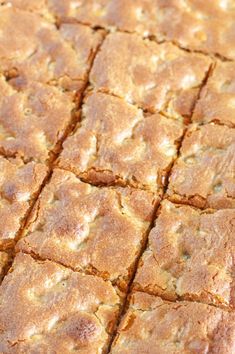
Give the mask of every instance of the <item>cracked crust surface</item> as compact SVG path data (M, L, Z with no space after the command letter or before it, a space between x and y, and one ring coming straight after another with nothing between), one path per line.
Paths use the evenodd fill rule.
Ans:
M18 242L17 249L59 262L74 269L86 271L93 274L97 274L116 283L120 288L125 288L132 273L135 260L140 251L153 214L156 201L152 193L129 188L98 188L82 182L71 173L55 168L51 182L45 187L36 204L23 238Z
M11 246L21 226L21 222L29 208L45 177L47 172L47 167L43 165L32 162L25 164L19 159L7 159L1 156L0 159L0 226L1 224L0 233L0 249L3 250Z
M152 190L162 194L162 189L166 181L166 176L173 162L177 155L177 143L183 134L183 126L180 122L166 118L160 114L156 114L145 116L141 110L127 103L122 99L101 93L93 93L87 97L83 105L82 114L82 122L79 124L75 133L64 142L64 149L59 159L59 166L71 170L87 181L93 184L128 184L133 186Z
M134 293L128 310L121 323L118 333L111 350L112 354L122 354L126 353L131 354L143 353L154 354L167 354L171 353L178 354L198 353L223 354L231 354L235 349L235 314L204 304L189 302L169 303L157 297L142 293Z
M61 19L70 18L87 23L93 26L102 26L108 28L117 28L123 31L137 32L143 36L148 36L155 35L158 41L165 40L176 42L183 47L193 50L216 54L232 59L235 59L235 47L234 42L235 34L234 30L235 14L235 6L233 0L209 0L205 1L199 0L127 0L70 0L66 1L60 0L50 0L49 5L51 12Z
M161 296L166 299L174 301L179 298L182 299L198 301L225 307L235 307L235 286L233 270L234 266L235 238L235 209L227 209L214 211L210 210L202 211L188 206L176 205L164 200L161 207L161 211L156 221L155 227L151 231L149 237L149 244L142 257L134 283L135 289L145 291L155 295Z
M181 50L170 43L158 44L148 39L144 40L139 36L135 34L117 33L111 33L106 38L100 50L95 59L90 75L90 81L94 89L105 92L124 98L127 102L136 104L143 109L153 112L161 111L168 116L181 120L190 117L196 99L197 99L199 88L203 81L211 63L210 59L198 54L191 54Z
M58 88L36 82L32 82L26 87L22 91L18 91L7 82L3 76L0 76L0 151L7 156L19 156L26 161L32 160L44 162L50 158L52 152L56 152L56 144L62 138L67 126L72 118L72 110L76 107L71 98L65 93L61 92Z
M189 130L184 138L180 154L172 170L169 182L169 186L167 192L169 199L174 202L181 202L203 208L210 207L218 209L225 208L235 208L235 181L234 177L235 165L235 130L225 126L209 124L204 126L198 127L194 126Z
M0 283L5 275L7 270L9 267L12 260L12 255L10 253L2 251L0 251Z
M44 353L48 352L65 353L75 352L80 353L103 353L108 344L119 310L120 298L110 283L94 276L77 273L50 261L36 261L28 255L18 254L9 273L4 279L0 288L0 353Z
M208 80L200 95L200 98L196 105L192 120L197 123L204 123L215 122L219 124L225 124L231 127L235 127L235 63L223 63L217 62L216 66Z
M23 11L13 7L3 6L0 9L0 69L14 86L19 89L23 87L32 81L36 81L57 86L66 91L81 91L95 51L102 39L101 32L95 32L87 26L72 23L62 24L59 29L35 13Z

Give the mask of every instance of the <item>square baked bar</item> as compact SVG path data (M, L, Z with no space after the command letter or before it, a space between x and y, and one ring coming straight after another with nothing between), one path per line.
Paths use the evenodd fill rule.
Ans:
M180 155L175 164L171 172L167 194L171 201L189 204L202 208L212 207L213 208L235 208L235 130L226 126L211 124L201 126L193 126L186 134L180 151Z
M142 293L134 293L128 310L121 322L118 333L111 350L111 354L141 354L145 353L152 354L167 354L172 353L176 354L207 353L211 353L230 354L234 352L235 344L235 313L229 312L204 304L184 301L184 302L173 303L161 300L161 298Z
M161 296L166 299L174 301L180 299L192 300L224 307L230 307L235 308L235 277L234 270L235 262L234 258L235 246L235 209L211 210L204 210L196 209L190 206L176 205L166 200L161 203L160 214L156 221L155 226L151 231L149 237L149 244L141 259L134 283L135 289L145 291L155 295Z
M211 122L215 122L219 124L225 124L231 127L235 127L235 64L233 63L217 62L216 66L203 89L200 95L200 98L197 103L195 109L192 120L197 123L201 123L205 124Z
M148 229L156 206L160 200L153 193L129 188L98 188L82 182L72 173L61 170L55 168L51 181L43 190L35 206L28 224L24 231L23 237L19 242L16 248L28 253L35 254L42 258L53 260L73 269L100 275L105 279L109 279L121 288L125 289L133 272L133 268L146 238Z
M94 276L81 274L49 261L44 262L35 260L28 255L18 254L10 271L3 281L0 287L0 353L7 353L81 353L103 353L107 347L119 312L120 298L110 282L106 282L102 279Z
M107 36L100 49L95 59L90 75L90 82L93 88L100 91L105 92L124 98L127 102L132 103L150 112L162 112L168 116L179 120L188 119L191 115L196 100L198 96L199 89L209 69L211 62L210 58L199 54L189 53L180 49L176 46L170 43L158 44L147 39L143 39L139 36L135 34L119 33L112 33Z
M96 32L87 26L72 23L62 24L58 30L55 25L47 21L37 14L27 11L20 10L16 8L7 6L0 6L0 72L6 76L11 85L13 85L18 89L22 88L29 82L35 81L52 85L57 86L66 91L80 91L83 86L95 52L103 37L102 32Z
M44 164L38 164L34 162L23 163L21 159L16 159L12 158L8 159L0 156L0 233L0 250L3 250L12 247L20 229L23 221L34 199L37 195L40 189L41 184L46 176L47 168Z
M86 99L82 108L82 119L73 135L68 138L63 145L64 149L59 158L59 166L73 172L87 181L93 184L102 185L107 185L118 184L123 186L128 185L154 191L161 195L166 182L166 178L173 162L177 156L177 152L178 144L184 132L184 128L183 124L175 120L169 119L159 114L145 115L141 109L127 103L122 99L101 93L91 93Z

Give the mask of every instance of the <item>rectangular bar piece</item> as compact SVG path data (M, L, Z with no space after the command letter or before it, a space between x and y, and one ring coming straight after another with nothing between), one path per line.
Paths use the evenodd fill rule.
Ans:
M193 126L185 135L179 157L173 167L169 181L169 186L167 192L168 197L171 201L189 204L202 208L235 208L235 130L225 126L209 124L204 126Z
M129 308L120 325L117 336L111 350L111 354L140 354L144 353L153 354L167 354L172 353L177 354L200 353L211 353L230 354L234 352L235 344L235 313L229 312L204 304L184 301L175 303L164 301L161 298L142 293L133 293Z
M90 82L94 89L105 92L124 98L127 102L132 103L150 112L162 112L168 116L176 119L181 120L190 118L201 85L211 64L211 59L200 54L189 53L180 49L176 46L170 43L158 44L147 39L143 39L139 36L135 34L119 33L111 33L106 38L100 50L95 59L90 75Z
M214 211L208 210L201 211L190 206L176 205L166 200L161 203L160 214L157 219L155 226L150 233L148 246L142 257L134 283L134 288L138 290L145 291L172 301L179 299L198 301L223 307L228 307L235 308L235 276L233 271L235 264L234 254L235 252L235 209L226 209Z
M197 123L201 123L205 124L211 122L215 122L219 124L223 124L227 125L231 127L235 127L235 63L228 63L217 62L216 66L203 89L200 95L200 98L197 103L195 109L192 120Z
M153 193L129 188L98 188L82 182L72 173L61 170L55 169L50 183L45 187L36 204L24 233L24 237L18 242L17 248L27 253L35 254L44 259L49 259L61 263L74 269L96 274L110 280L121 288L125 290L133 271L136 259L141 251L155 207L159 200Z
M0 287L0 353L44 353L48 352L67 353L75 352L90 353L103 353L109 344L110 336L114 328L120 306L120 299L110 282L106 282L102 279L94 276L77 273L50 261L37 261L28 255L18 254L9 273L4 279Z
M184 127L182 123L175 120L169 119L160 114L144 115L141 109L127 103L122 99L101 93L92 93L87 96L82 108L82 121L78 125L74 134L66 139L63 151L59 158L59 166L73 172L84 179L84 180L97 185L128 185L154 191L161 195L163 191L168 173L174 160L177 156L177 148L184 131Z
M24 164L21 159L7 159L1 156L0 157L0 235L0 250L4 250L14 245L15 240L22 225L22 221L26 215L34 199L38 192L47 172L47 167L44 165L31 162Z

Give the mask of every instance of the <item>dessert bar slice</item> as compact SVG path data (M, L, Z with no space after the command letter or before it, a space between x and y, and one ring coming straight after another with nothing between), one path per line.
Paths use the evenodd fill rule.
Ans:
M135 34L119 33L111 33L106 38L101 48L94 61L90 76L90 82L94 89L105 92L124 98L127 102L135 104L142 108L151 112L162 112L168 116L181 120L184 118L188 119L191 115L201 85L211 64L210 58L199 54L189 53L180 49L176 46L169 43L157 44L153 41L147 39L143 39L139 36Z
M230 63L218 62L201 93L200 98L196 105L194 113L192 118L194 122L201 123L215 122L219 124L225 124L231 127L235 127L235 63Z
M128 310L121 323L111 351L112 354L135 354L139 353L158 354L167 354L172 353L177 354L200 353L214 353L229 354L233 352L235 347L235 314L204 304L189 302L183 302L173 303L164 301L160 298L141 293L134 293Z
M4 251L0 251L0 282L1 282L7 271L9 267L12 260L12 256L10 252L9 253Z
M55 168L51 181L44 189L35 206L28 224L24 232L24 236L19 242L17 248L27 253L35 254L44 259L47 258L68 266L75 270L85 271L90 273L99 275L110 280L124 290L132 274L136 259L140 252L146 236L158 199L153 193L129 188L98 188L82 182L72 173L61 170Z
M63 90L71 92L81 90L87 78L88 71L95 52L103 37L102 32L96 32L86 26L70 23L61 25L59 29L53 24L45 20L40 16L34 13L21 10L7 6L2 6L0 9L0 29L1 33L0 42L0 70L7 78L11 85L20 89L32 81L58 86Z
M135 289L146 291L152 294L161 296L169 300L184 299L198 301L225 307L235 307L235 276L234 271L235 233L235 209L211 210L206 210L202 211L189 206L176 205L166 200L161 204L160 214L157 219L156 223L149 236L149 244L141 259L134 283Z
M177 154L178 143L183 134L184 129L183 124L175 120L169 119L159 114L146 115L139 109L134 106L127 103L122 99L101 93L92 93L86 99L82 109L82 121L78 125L75 133L66 140L64 144L64 149L59 158L59 166L74 172L85 180L93 184L104 185L116 184L123 185L127 184L132 186L151 190L162 194L166 181L166 177Z
M171 173L167 194L172 202L181 202L203 208L209 207L216 208L235 208L235 202L235 130L225 126L209 124L202 126L193 126L187 133L183 141L180 155L175 164Z
M14 158L7 159L1 156L0 157L0 235L0 250L6 249L12 246L22 225L22 221L26 215L29 208L38 192L47 172L46 166L32 162L25 164L19 159L12 159Z
M103 353L109 342L119 310L120 299L110 282L106 282L100 278L94 276L77 273L59 265L49 261L44 262L35 260L28 255L18 254L10 271L3 281L0 287L0 353L44 353L48 352L67 353L75 352L90 353Z

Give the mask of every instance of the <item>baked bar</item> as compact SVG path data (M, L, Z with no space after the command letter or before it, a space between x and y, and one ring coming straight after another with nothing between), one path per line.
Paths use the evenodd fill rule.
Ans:
M23 220L31 204L38 192L47 172L47 168L45 165L32 162L25 164L19 159L7 159L1 156L0 157L0 235L0 250L4 250L12 246L20 228Z
M0 284L9 267L12 260L12 255L10 253L6 252L0 251Z
M172 170L169 182L167 193L171 201L176 202L181 202L203 208L209 207L216 208L234 208L235 206L235 131L227 126L209 124L201 127L195 126L191 128L187 133L183 141L182 147L180 152L180 156L177 160Z
M115 341L111 351L112 354L136 354L140 353L157 354L167 354L171 353L178 354L201 353L211 353L230 354L234 352L235 348L235 314L204 304L189 302L170 303L159 298L142 293L135 293L132 297L130 306L122 321Z
M165 200L161 206L161 211L156 221L155 227L151 231L149 237L149 244L142 257L134 283L135 289L148 292L155 295L161 296L166 299L174 301L178 299L192 300L227 307L235 307L234 257L235 245L235 209L225 209L216 211L195 209L189 206L177 205Z
M63 151L59 158L59 166L72 171L87 181L93 184L103 185L117 184L124 185L128 184L132 186L148 189L162 194L166 181L166 177L177 154L177 146L179 141L183 134L183 124L175 120L169 119L160 114L144 115L142 111L134 106L127 103L122 99L101 93L92 93L87 97L82 109L82 122L78 124L77 129L74 134L65 141Z
M102 32L95 32L87 26L69 23L61 25L59 29L53 24L45 20L39 15L3 5L0 9L0 70L14 86L18 89L33 81L57 86L66 91L81 91L87 78L87 74L94 54L103 37Z
M73 111L75 108L75 104L71 98L56 87L51 86L35 82L31 82L28 86L21 91L17 91L5 78L4 76L0 76L0 149L1 153L7 156L19 156L26 161L32 160L44 162L50 159L57 150L57 144L61 139L69 123L72 119Z
M135 104L142 108L151 112L162 112L168 116L181 120L190 117L197 97L199 89L211 63L210 59L200 54L192 54L182 50L170 43L157 44L153 41L147 39L143 39L139 36L135 34L119 33L111 33L106 38L100 50L95 59L90 75L90 83L94 89L112 94L124 98L127 102Z
M181 46L191 50L195 50L210 54L217 54L220 56L235 59L234 29L235 15L235 5L233 0L207 0L207 1L195 0L132 0L48 0L48 6L51 12L62 21L70 19L80 21L95 26L101 26L113 30L117 28L123 31L137 32L143 36L152 36L156 37L158 41L166 40L176 42ZM24 4L26 1L12 0L12 3Z
M196 105L192 120L197 123L201 123L205 124L211 122L215 122L219 124L225 124L231 127L235 127L235 64L227 62L218 62L212 74L209 78L200 95L200 98Z
M82 182L73 174L59 169L55 169L50 183L45 187L36 204L23 237L19 242L17 248L27 253L37 254L43 259L47 258L59 262L76 270L80 270L99 275L110 280L124 290L132 274L136 258L140 251L148 230L158 198L155 198L153 193L129 188L98 188Z
M35 260L28 255L18 254L10 271L4 279L0 288L0 353L7 353L72 353L103 353L108 344L119 311L120 299L115 290L110 283L91 275L82 275L49 261L44 262Z

